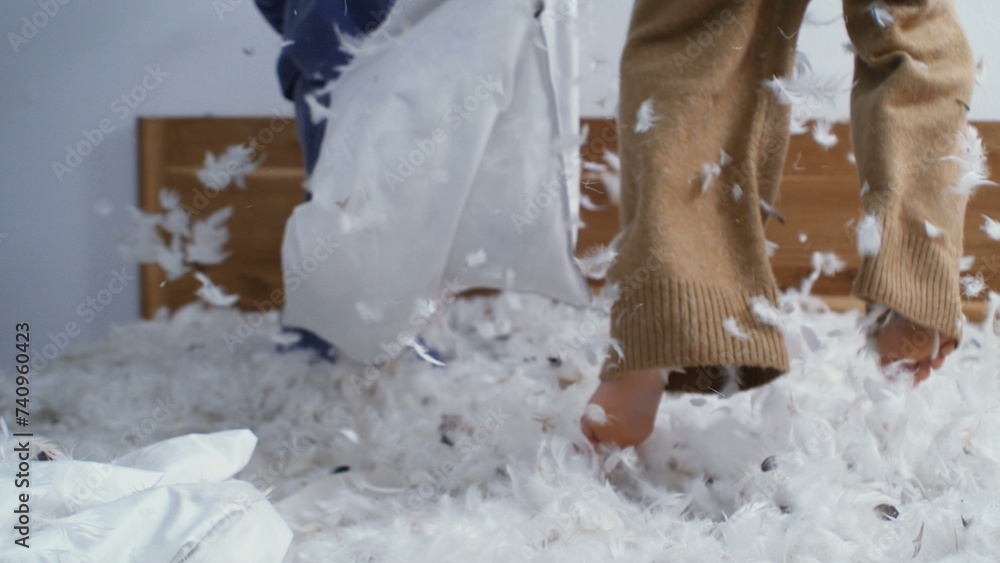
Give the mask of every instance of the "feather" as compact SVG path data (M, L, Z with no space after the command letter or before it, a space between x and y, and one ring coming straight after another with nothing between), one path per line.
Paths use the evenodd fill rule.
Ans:
M700 193L705 194L715 180L721 173L721 168L718 163L706 163L702 165L697 178L701 181Z
M656 122L660 121L661 118L655 114L653 108L654 100L651 98L643 101L637 112L636 118L635 131L637 133L644 133L649 131Z
M939 228L930 222L925 220L924 225L927 236L933 239L941 236L942 232Z
M119 254L124 261L131 263L148 263L155 262L161 251L165 251L164 242L157 228L162 224L163 216L159 214L148 214L130 205L128 209L131 225L131 236L127 239L119 241L118 248Z
M161 244L157 249L155 262L161 266L166 273L168 281L172 281L181 277L189 271L189 267L185 264L183 247L181 245L181 239L175 235L169 248Z
M780 247L777 243L773 242L774 241L765 240L765 252L767 257L771 258L776 254Z
M246 189L245 176L256 170L264 160L263 156L256 161L252 160L254 149L245 145L230 145L222 156L217 157L210 152L206 152L203 168L196 172L197 177L205 187L219 191L224 190L230 183L234 183L241 189Z
M982 272L979 272L975 275L967 275L960 278L960 283L966 296L972 298L978 297L984 291L988 288Z
M859 223L856 231L858 252L861 256L868 257L872 257L877 255L881 248L882 240L881 225L879 219L873 215L866 215Z
M786 220L776 208L766 201L760 199L760 206L763 212L766 216L775 217L781 224L786 224Z
M597 244L586 251L583 256L575 259L576 262L585 276L591 279L603 279L606 275L607 271L617 258L617 251L615 245Z
M467 254L464 260L464 264L466 268L476 268L486 263L487 257L485 250L481 248L474 252Z
M446 367L446 364L440 360L424 345L417 339L411 339L407 344L417 355L419 357L426 362L437 367Z
M605 411L600 405L593 403L586 404L584 411L584 416L593 422L598 425L603 425L607 423L607 416Z
M330 118L335 118L329 107L325 106L320 103L316 92L310 92L303 97L307 106L309 118L312 125L318 125Z
M755 317L762 323L778 328L784 327L784 322L782 319L782 314L765 296L758 296L751 299L751 310Z
M815 122L813 126L813 138L818 144L826 149L828 149L836 145L839 140L837 136L832 133L832 124L829 120L820 119Z
M964 272L970 270L974 266L976 258L974 255L967 255L960 258L959 262L959 266L960 272Z
M178 236L188 236L189 232L189 218L187 214L180 205L180 197L175 191L164 188L159 191L159 201L161 208L165 211L161 225L168 233Z
M230 307L238 301L240 295L225 294L221 287L213 283L209 277L200 271L195 271L194 275L201 284L201 287L194 292L205 302L214 306L223 308Z
M725 331L738 340L749 340L750 338L746 333L742 331L736 318L732 317L725 318L722 323Z
M941 157L942 160L953 161L959 163L961 176L952 190L955 194L972 196L981 185L993 186L999 185L988 179L987 163L985 149L977 129L971 125L967 125L965 129L958 135L959 155Z
M884 0L876 0L870 4L867 10L880 28L884 29L893 24L895 20L890 11L889 7Z
M607 208L605 207L607 206L595 204L588 194L581 194L581 207L589 211L597 212L602 211Z
M823 275L828 276L833 276L842 271L846 266L845 262L832 252L814 252L811 259L813 267Z
M225 221L232 215L233 206L226 206L202 221L195 221L191 229L192 235L185 248L187 262L211 265L222 263L230 254L222 251L229 238L228 228L224 226Z
M984 219L984 223L981 228L989 238L995 241L1000 241L1000 221L997 221L985 215L981 215Z
M743 196L743 192L742 188L738 185L734 185L731 191L731 195L734 202L739 202Z

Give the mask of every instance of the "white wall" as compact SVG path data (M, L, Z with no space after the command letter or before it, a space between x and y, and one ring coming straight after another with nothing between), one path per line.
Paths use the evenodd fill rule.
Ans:
M65 325L73 321L81 328L79 338L94 339L106 332L110 324L134 320L139 314L137 268L120 260L115 246L127 223L126 205L137 203L137 161L136 116L201 115L264 115L277 110L290 115L291 107L281 97L273 71L280 41L259 14L252 0L224 0L232 10L218 14L211 0L132 1L126 2L41 1L58 7L58 12L15 52L8 33L22 33L23 17L45 21L38 1L4 2L0 10L4 40L0 47L0 106L4 115L0 159L4 188L0 214L0 264L0 371L12 369L14 322L30 322L34 354L51 342L63 345ZM66 146L86 141L83 130L98 129L103 119L111 132L61 182L52 168L53 161L66 162ZM127 276L136 276L123 291L113 272L125 267ZM133 91L144 99L132 109L119 99ZM100 215L93 207L107 201L114 207L111 215ZM147 77L148 67L166 74L160 83ZM90 306L86 300L110 297L110 304Z
M136 116L248 115L291 114L290 105L281 98L273 69L280 41L258 14L251 0L182 0L85 3L79 0L38 0L0 4L0 27L5 40L0 46L0 105L4 117L0 148L0 166L5 180L0 216L0 371L12 369L14 323L31 322L33 351L39 354L48 343L50 352L72 340L99 338L111 324L130 321L139 315L137 277L122 291L114 273L124 267L126 276L137 276L136 268L119 260L115 242L125 231L127 206L137 200ZM614 115L618 61L632 3L619 0L583 0L582 11L584 114ZM849 74L851 59L840 46L847 41L841 24L805 28L800 43L819 72ZM1000 10L994 0L958 0L973 46L980 55L1000 51L1000 40L994 30ZM103 120L108 133L81 163L59 181L51 163L66 161L66 147L86 140L83 130L98 129ZM989 98L981 90L973 103L973 119L1000 120L1000 99ZM10 33L22 34L25 18L46 22L24 43L12 47ZM839 1L813 0L818 18L836 17ZM144 99L128 110L120 98L133 91ZM984 92L1000 92L996 76L987 74ZM80 327L80 335L68 338L62 334L68 322ZM112 298L106 307L87 299ZM165 74L159 83L146 68ZM44 4L56 15L42 17ZM106 215L98 213L110 204L112 211ZM218 6L232 8L220 15Z
M620 52L625 40L632 0L585 0L580 7L580 26L582 41L582 110L585 115L614 115L616 95L608 95L609 90L616 89ZM976 91L973 99L971 120L1000 120L1000 98L994 94L1000 91L1000 59L993 60L993 53L1000 52L1000 36L995 28L1000 22L1000 3L995 0L957 0L958 11L977 59L983 58L998 65L994 74L988 72L981 88ZM798 48L806 54L817 73L825 75L843 75L848 87L853 66L852 57L844 47L849 41L842 20L841 0L812 0L798 43ZM849 95L845 93L839 102L835 115L842 120L847 120Z

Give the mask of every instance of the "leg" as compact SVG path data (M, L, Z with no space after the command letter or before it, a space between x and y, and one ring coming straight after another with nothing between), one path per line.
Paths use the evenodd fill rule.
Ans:
M612 354L600 375L605 382L591 401L604 407L611 421L625 416L616 389L659 393L665 387L658 370L674 366L686 367L686 374L672 373L665 388L672 391L714 392L733 382L722 365L740 366L737 388L743 389L764 384L788 369L787 353L778 330L757 320L751 311L751 300L762 296L773 303L778 292L766 255L761 201L774 202L787 147L788 111L762 84L771 77L789 75L794 61L795 39L808 0L637 0L622 61L619 127L622 162L622 233L618 260L609 273L609 281L619 285L620 295L612 310L611 332L622 345L623 355ZM623 446L646 438L617 432L611 423L598 428L584 421L585 430L594 441L614 441ZM651 106L653 119L639 119L640 108ZM621 383L619 379L633 379L639 383Z
M954 190L962 173L960 164L947 158L961 154L962 137L967 133L966 114L974 82L974 60L955 12L953 0L888 1L886 10L875 17L867 0L844 0L844 15L855 50L855 84L852 94L852 134L861 180L871 188L862 198L867 213L879 219L881 242L877 252L865 258L855 284L855 295L872 302L882 303L898 313L877 335L883 364L906 359L916 364L917 380L925 378L955 346L960 337L962 320L958 264L962 249L963 222L967 196Z

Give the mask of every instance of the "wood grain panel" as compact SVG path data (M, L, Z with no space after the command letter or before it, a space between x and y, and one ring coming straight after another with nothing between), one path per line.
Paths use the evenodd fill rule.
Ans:
M164 186L178 191L183 202L201 218L229 204L235 208L229 224L231 257L221 265L200 268L228 291L240 294L240 308L253 309L256 302L270 301L273 289L281 289L280 248L285 222L292 209L303 200L304 172L293 120L278 117L231 118L143 119L140 124L140 152L141 204L146 211L159 212L157 192ZM851 150L847 125L833 127L841 142L826 151L807 136L792 137L778 207L788 221L784 226L773 220L768 226L767 237L780 246L771 263L781 287L797 285L811 270L810 261L813 251L835 251L847 264L847 270L833 278L823 278L815 287L816 293L830 296L838 308L857 305L846 298L859 264L853 240L853 224L861 214L857 172L848 157ZM1000 220L1000 188L982 188L970 204L965 229L966 253L977 256L973 272L981 272L994 290L1000 290L1000 243L990 240L982 230L982 213ZM215 194L205 189L195 177L209 151L218 156L231 145L256 140L264 161L260 168L247 176L247 190L231 187ZM611 240L619 229L618 210L611 202L598 173L584 171L582 192L598 210L580 210L585 227L579 232L578 253ZM150 317L161 305L173 309L193 300L197 283L191 275L165 285L162 269L155 265L143 267L143 314ZM601 162L606 150L617 154L617 135L613 120L583 120L588 133L582 151L585 160ZM979 123L986 147L1000 146L1000 123ZM991 167L1000 171L1000 154L989 153ZM977 316L976 308L971 308L971 319Z

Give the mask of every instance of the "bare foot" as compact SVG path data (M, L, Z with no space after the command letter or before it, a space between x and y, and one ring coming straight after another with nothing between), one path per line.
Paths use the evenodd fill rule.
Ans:
M581 430L595 448L600 444L613 444L619 447L637 446L650 436L653 430L658 407L664 392L665 384L660 370L627 372L615 380L603 380L587 404L600 406L606 415L603 423L593 420L585 414L581 419Z
M890 312L876 332L876 339L881 357L880 362L883 367L898 362L908 366L913 370L915 385L928 378L932 370L938 370L943 364L946 357L956 349L957 341L953 338L941 336L936 330L915 323L895 312Z

